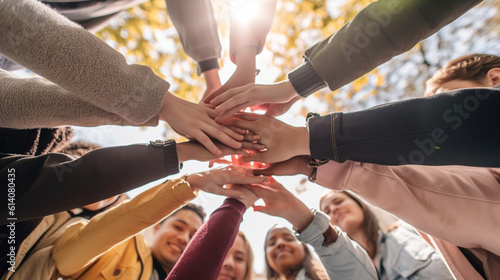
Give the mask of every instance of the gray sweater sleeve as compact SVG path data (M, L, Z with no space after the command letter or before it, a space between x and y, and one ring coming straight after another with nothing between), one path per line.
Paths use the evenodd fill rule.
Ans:
M95 126L108 124L123 125L132 125L132 123L117 115L106 111L90 103L85 101L54 84L41 78L20 78L0 69L0 126L10 128L27 128L50 127L66 125L91 126ZM156 116L142 125L157 125L158 121Z
M167 8L171 19L179 34L181 42L186 53L197 62L199 71L202 73L211 69L219 68L218 60L221 56L221 52L222 48L220 42L211 2L210 0L166 0Z
M304 55L305 63L290 73L288 77L292 84L300 95L304 97L327 85L331 90L335 90L365 74L393 57L409 50L420 41L426 38L457 18L482 0L379 0L365 7L352 21L345 25L336 33L308 49Z
M170 85L155 74L150 68L139 65L129 65L121 54L110 47L98 38L39 2L34 0L17 0L15 1L0 1L0 36L2 40L0 47L0 53L18 63L53 82L71 94L112 114L118 115L132 123L139 124L146 122L154 117L161 108L162 100ZM57 103L51 108L64 109L71 111L75 108L60 108Z

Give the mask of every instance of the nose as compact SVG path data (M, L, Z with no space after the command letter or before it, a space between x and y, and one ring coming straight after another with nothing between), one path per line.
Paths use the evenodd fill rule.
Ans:
M328 212L328 216L329 216L331 221L333 221L338 210L338 206L337 208L334 204L330 204L330 206L329 204L325 210L328 210L325 212Z
M186 245L190 240L191 239L190 236L189 232L185 231L183 232L178 234L177 237L178 240L181 244Z
M228 255L225 259L223 263L223 267L228 270L230 270L234 268L234 264L233 257Z

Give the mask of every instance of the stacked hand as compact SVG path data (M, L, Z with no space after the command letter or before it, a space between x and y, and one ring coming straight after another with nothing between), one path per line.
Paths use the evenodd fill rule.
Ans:
M269 85L249 84L243 86L230 89L211 100L210 104L215 106L215 111L221 115L216 118L217 121L221 121L226 119L238 112L243 110L248 107L259 106L255 108L267 110L267 115L276 116L280 115L286 112L300 97L289 81L283 82Z
M207 148L210 152L219 157L224 153L216 146L211 138L218 140L223 144L234 149L238 149L243 146L239 141L244 141L244 136L236 132L225 126L218 123L213 120L217 117L217 113L212 109L202 105L189 102L175 96L168 92L164 96L162 107L159 113L160 119L165 120L175 131L188 138L194 138Z
M242 157L242 161L255 161L269 163L280 162L291 158L298 155L309 155L309 135L306 127L294 127L280 121L272 117L246 113L242 113L230 119L228 123L233 126L247 130L252 134L260 136L258 142L266 147L266 151L254 151L251 155Z

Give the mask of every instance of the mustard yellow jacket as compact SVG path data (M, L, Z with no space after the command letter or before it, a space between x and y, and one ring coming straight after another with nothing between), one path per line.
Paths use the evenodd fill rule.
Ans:
M100 214L89 220L81 221L70 226L56 242L52 250L52 256L59 274L64 279L87 279L91 280L104 279L120 279L149 280L152 270L152 259L151 252L140 232L144 229L160 221L166 216L196 197L188 183L183 180L172 180L144 192L133 199L125 202L114 208Z

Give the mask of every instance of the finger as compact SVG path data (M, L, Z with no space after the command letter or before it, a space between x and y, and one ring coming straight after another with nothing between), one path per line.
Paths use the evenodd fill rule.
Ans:
M217 140L221 143L230 147L231 148L236 149L240 149L242 145L241 143L235 140L229 136L223 131L222 130L207 123L204 123L200 125L200 129L207 135ZM221 150L220 156L222 156L222 152ZM220 151L219 147L217 149Z
M242 135L246 136L247 134L247 130L237 127L233 126L227 126L228 128L241 135ZM252 139L251 141L253 141Z
M213 105L217 106L223 103L237 95L241 95L242 94L249 88L254 84L251 84L251 83L246 85L238 87L233 88L224 92L213 98L210 102Z
M230 176L229 180L230 181L226 183L237 184L263 184L270 181L269 180L267 177L265 177L249 176L237 175L235 176Z
M200 105L201 109L202 107L204 111L211 119L214 119L219 115L215 110L204 105Z
M231 198L240 199L244 199L245 197L244 193L238 190L226 189L222 188L218 188L216 192L218 193L213 192L213 193Z
M253 170L253 174L256 176L268 176L277 175L273 172L272 167L268 167L270 168L260 169L255 169Z
M243 142L242 143L242 148L245 149L259 151L266 150L267 148L266 146L258 143L247 142L245 141ZM245 155L247 155L246 153Z
M244 139L244 135L246 134L240 134L228 127L224 125L222 125L210 119L209 124L220 130L233 139L239 141L243 141Z
M260 135L249 133L244 135L244 140L247 141L251 142L253 141L257 141L261 139Z
M243 102L245 103L238 104L237 106L231 107L227 110L218 109L219 107L216 108L216 113L217 111L220 115L214 119L217 121L222 121L227 119L233 115L239 112L239 111L243 111L246 107L248 107L253 103L247 102ZM225 104L224 102L223 106Z
M197 130L194 134L193 132L193 137L209 151L213 154L218 157L221 157L223 154L221 150L217 147L207 135L200 130Z
M259 114L250 113L246 112L242 112L242 113L235 114L235 117L245 120L250 121L255 121L264 118L264 116Z

